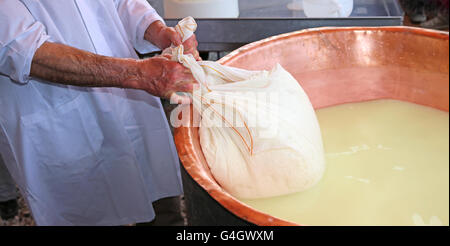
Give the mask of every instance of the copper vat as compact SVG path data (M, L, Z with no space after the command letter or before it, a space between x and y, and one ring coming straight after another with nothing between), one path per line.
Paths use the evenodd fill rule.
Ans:
M252 70L270 69L278 62L297 79L309 96L315 108L321 108L344 103L365 101L386 98L402 100L436 108L448 112L449 108L449 33L408 27L353 27L349 28L322 28L305 30L276 36L247 45L231 53L220 60L221 64ZM272 226L297 224L270 216L245 205L224 191L215 181L210 172L199 143L198 128L192 127L180 127L175 130L175 139L178 152L184 168L184 180L189 219L193 225L259 225Z

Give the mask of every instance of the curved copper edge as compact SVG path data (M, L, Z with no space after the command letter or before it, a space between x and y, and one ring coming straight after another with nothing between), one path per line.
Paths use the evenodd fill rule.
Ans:
M224 190L215 182L211 182L211 180L215 180L210 171L200 146L199 141L192 141L195 139L199 139L198 131L198 127L182 127L184 126L175 129L174 137L179 157L185 169L190 176L220 204L229 211L241 218L254 224L264 226L292 226L299 225L294 223L277 218L256 210L236 199ZM192 114L196 113L191 104L191 115L190 119L192 119ZM191 151L197 149L201 151ZM247 215L252 214L252 216Z
M398 26L389 26L385 27L323 27L306 29L282 34L266 38L243 46L238 49L231 52L227 55L220 59L218 62L224 65L227 65L231 63L243 53L248 52L254 49L262 47L270 42L275 40L279 41L288 38L304 35L311 35L315 33L344 32L342 31L374 31L395 32L408 33L426 36L439 39L449 40L449 33L447 32L428 29L414 27Z
M287 70L293 74L310 97L315 108L322 108L344 103L389 98L412 102L446 111L450 109L447 101L443 100L448 97L448 82L443 90L432 82L423 71L434 73L433 75L444 74L448 75L448 43L449 37L448 32L444 32L410 27L353 27L335 28L325 27L298 31L272 37L246 45L223 58L219 62L226 65L253 70L271 69L277 61ZM400 73L393 68L405 68L419 74L415 77L403 71L402 78L397 78L396 84L390 84L384 81L377 81L377 92L362 93L357 100L353 99L350 91L345 95L338 95L340 83L322 83L318 81L310 83L311 77L305 78L299 74L301 70L315 71L330 70L334 69L341 70L351 68L374 68L384 66L392 69L378 69L377 73L372 72L375 77L392 79ZM301 53L299 43L305 43L311 54L306 55ZM316 95L317 87L321 87L328 95ZM423 90L422 94L416 93L410 96L412 89ZM346 85L357 88L357 81ZM347 41L355 49L345 50L348 46ZM355 72L347 77L362 75ZM441 100L427 100L432 96ZM366 62L375 64L361 64ZM359 76L363 79L368 79L363 76ZM418 48L414 42L418 42ZM293 59L297 62L289 62ZM352 99L347 101L345 97Z
M264 226L297 226L298 224L278 218L272 216L252 208L236 199L221 188L214 180L210 172L200 146L197 127L180 127L175 129L175 141L179 156L184 167L190 176L220 204L230 212L243 219L254 224ZM402 33L408 33L447 41L447 53L446 68L446 73L448 78L448 43L449 37L449 33L410 27L348 27L344 28L317 28L298 31L272 37L246 45L234 51L220 60L220 63L233 66L238 59L252 51L256 51L273 42L281 42L284 40L305 35L313 35L319 33L326 33L352 31L376 31ZM447 84L446 105L440 105L439 109L448 111L448 82ZM367 98L359 101L379 99L391 97L380 95L375 98ZM347 101L352 103L352 100Z

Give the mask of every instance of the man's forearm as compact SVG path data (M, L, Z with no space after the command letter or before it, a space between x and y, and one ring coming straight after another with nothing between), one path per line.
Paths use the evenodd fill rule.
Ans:
M182 44L184 45L184 54L192 54L196 60L201 60L198 50L197 51L198 43L194 33L191 37L183 42L182 38L177 32L174 28L166 26L162 21L156 21L149 25L149 26L146 30L144 35L144 39L152 43L158 47L163 50L171 46L171 45L178 46Z
M183 44L180 35L176 32L174 28L168 27L162 22L160 21L156 21L149 25L149 26L146 30L144 35L144 39L150 42L155 45L159 48L163 50L163 49L167 48L173 44L176 46Z
M136 89L143 90L154 96L168 98L176 92L191 92L194 87L195 81L189 69L176 61L172 61L170 55L157 56L141 60L109 57L101 56L65 45L46 42L37 50L32 61L30 76L61 84L80 86L99 87L115 87Z
M158 37L160 36L160 32L162 31L165 26L161 21L155 21L147 28L144 34L144 39L152 43L161 49L167 48L166 47L162 47L161 48L162 44L158 43Z
M138 61L132 59L128 59L108 57L98 55L71 47L66 45L48 42L45 42L36 52L32 61L30 76L57 83L80 86L99 87L123 87L124 81L128 80L138 75L139 71L136 65Z

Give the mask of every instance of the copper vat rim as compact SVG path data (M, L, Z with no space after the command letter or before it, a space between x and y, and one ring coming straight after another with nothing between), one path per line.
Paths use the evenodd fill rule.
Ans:
M199 166L201 162L199 158L204 158L203 153L199 157L199 153L190 151L193 147L191 143L187 144L186 139L190 136L189 131L199 131L193 127L182 127L175 128L174 137L179 156L183 166L192 179L206 191L213 199L230 212L240 218L256 225L265 226L301 226L299 224L275 217L253 208L239 201L224 190L215 182L209 180L213 177L207 175ZM325 27L308 29L277 35L258 41L246 45L230 53L217 62L226 65L230 63L235 59L244 54L264 46L272 42L295 37L305 35L309 35L317 33L342 32L355 31L379 31L386 32L409 33L444 40L449 40L449 33L440 31L412 27L396 26L388 27Z

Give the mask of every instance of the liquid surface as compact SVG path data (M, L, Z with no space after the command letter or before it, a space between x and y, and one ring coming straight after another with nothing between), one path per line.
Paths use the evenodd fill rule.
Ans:
M449 225L449 113L410 103L392 100L378 100L369 102L346 104L318 110L317 115L321 127L326 154L327 168L325 175L318 185L307 191L289 195L265 199L251 200L241 200L245 203L259 210L279 218L305 225Z

